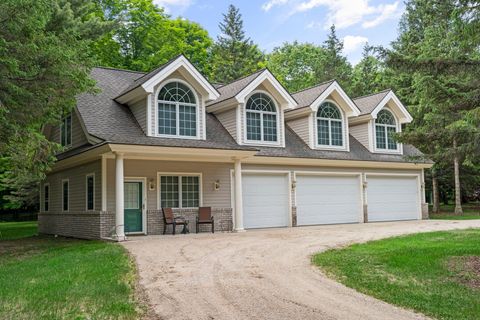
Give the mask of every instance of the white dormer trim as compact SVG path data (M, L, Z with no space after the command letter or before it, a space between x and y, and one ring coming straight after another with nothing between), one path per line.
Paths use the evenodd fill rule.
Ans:
M238 93L235 97L238 103L245 103L247 99L251 94L251 92L266 80L270 82L277 92L279 92L281 95L287 102L288 107L283 109L295 108L298 105L294 98L288 93L273 75L269 70L264 70L261 74L254 79L254 80Z
M145 92L149 93L153 93L156 86L163 80L180 67L184 67L206 91L208 95L208 100L213 100L217 99L220 95L218 92L208 81L190 62L187 58L182 55L168 65L151 78L145 82L141 86Z
M344 110L333 100L329 99L325 99L316 109L312 114L313 122L313 145L315 149L324 150L346 151L350 151L349 146L349 140L348 138L349 134L348 125L348 121L345 110ZM342 146L326 145L322 145L318 143L318 126L317 115L318 109L325 101L331 103L339 109L341 115L342 133Z
M376 125L376 118L378 113L382 110L388 110L393 116L395 120L396 129L396 133L401 133L402 129L401 124L398 117L395 112L388 107L384 106L384 107L376 112L374 119L370 121L370 129L372 140L370 146L371 146L370 151L374 153L389 154L403 154L403 144L397 141L397 149L394 150L390 149L381 149L377 148Z
M355 104L351 99L340 86L335 80L320 96L315 99L310 106L312 111L316 111L321 104L334 92L336 91L345 102L349 109L350 110L343 110L348 118L349 117L359 116L361 112ZM338 103L335 104L338 106Z
M394 110L387 108L394 116L399 124L409 123L413 121L413 118L405 107L398 98L393 91L390 91L380 102L371 113L372 119L376 119L378 114L390 101L390 100L394 102L398 109L401 114L401 116Z

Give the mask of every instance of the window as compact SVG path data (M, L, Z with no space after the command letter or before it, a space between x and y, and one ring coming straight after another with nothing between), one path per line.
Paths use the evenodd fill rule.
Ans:
M158 96L158 135L165 135L193 137L197 136L197 106L195 97L192 91L184 84L177 82L170 82L161 89Z
M376 145L376 149L391 150L398 150L398 145L394 139L394 135L397 129L395 119L393 115L390 111L386 110L382 110L377 114L377 118L375 121Z
M49 193L50 189L50 185L49 184L45 184L44 187L44 212L48 212L49 210L49 199L50 195Z
M182 176L166 175L162 175L160 178L160 204L162 208L195 208L200 206L200 176L196 175L186 175Z
M62 180L62 207L63 211L69 211L69 180Z
M340 111L338 107L334 104L330 102L325 102L318 108L317 115L317 141L318 145L329 146L343 146L343 133L342 116Z
M269 142L277 142L277 113L275 105L272 99L267 95L263 93L255 93L248 99L246 106L246 122L247 140Z
M72 142L72 116L70 113L69 115L63 118L62 121L60 130L61 132L61 142L60 142L62 146L71 146Z
M89 211L94 210L95 192L95 179L94 174L90 174L86 176L86 210Z

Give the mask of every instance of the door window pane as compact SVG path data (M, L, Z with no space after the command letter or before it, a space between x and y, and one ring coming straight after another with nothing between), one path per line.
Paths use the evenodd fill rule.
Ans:
M138 209L140 208L139 197L139 183L125 183L124 186L124 209Z

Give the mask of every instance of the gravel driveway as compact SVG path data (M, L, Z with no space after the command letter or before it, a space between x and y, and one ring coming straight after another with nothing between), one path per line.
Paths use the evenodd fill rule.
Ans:
M480 220L460 221L448 221L432 220L326 226L258 230L238 233L199 234L137 237L122 244L136 257L141 278L139 283L144 287L154 312L162 319L380 319L423 319L421 315L395 307L357 292L329 279L310 264L310 255L316 252L356 242L362 242L396 235L427 231L480 227Z

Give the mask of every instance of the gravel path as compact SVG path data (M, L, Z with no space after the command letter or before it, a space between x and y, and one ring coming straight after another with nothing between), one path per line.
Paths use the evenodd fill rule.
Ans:
M138 237L122 243L136 258L141 278L140 285L144 287L154 312L162 319L372 319L384 320L389 319L425 319L422 315L396 307L359 293L327 278L310 264L310 256L314 253L335 247L408 233L466 228L480 228L480 220L460 221L432 220L308 227L258 230L241 233L200 234Z

